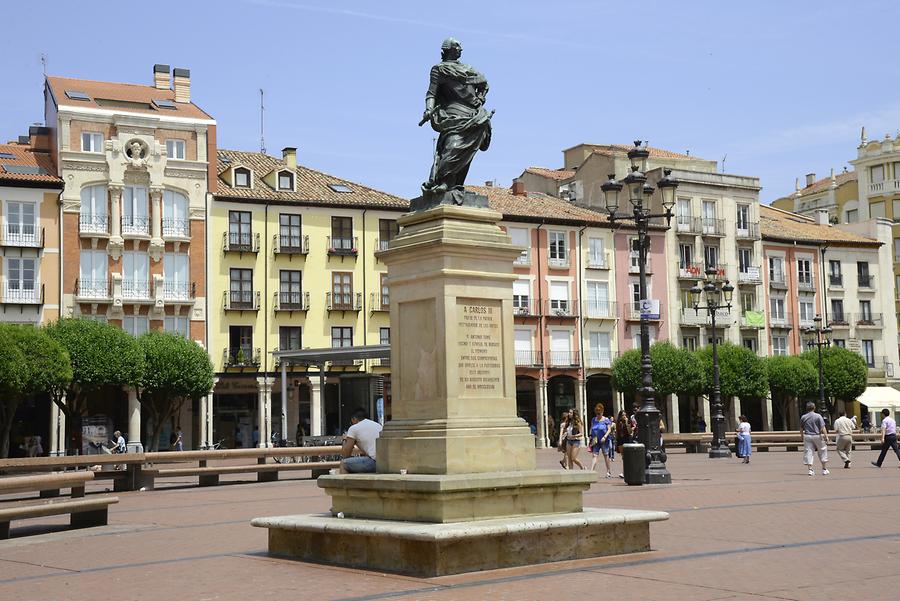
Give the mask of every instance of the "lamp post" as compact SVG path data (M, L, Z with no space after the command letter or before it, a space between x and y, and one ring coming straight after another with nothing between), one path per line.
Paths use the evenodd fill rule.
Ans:
M824 379L822 348L830 346L830 342L827 337L832 331L831 327L826 325L822 327L823 318L817 314L814 319L815 326L810 326L804 329L805 333L814 337L807 341L807 345L810 349L814 346L818 348L818 373L819 395L817 411L828 424L830 415L825 402Z
M631 170L621 183L615 180L615 174L611 174L608 181L601 185L610 222L614 224L618 221L630 221L634 223L638 236L639 278L639 289L641 301L647 299L647 288L646 267L650 244L648 228L651 219L663 217L670 224L675 203L675 191L679 182L670 175L672 170L664 169L664 177L657 182L661 195L661 201L664 212L655 214L651 213L650 202L655 188L647 184L645 172L649 149L639 141L635 141L635 146L627 153L631 163ZM652 382L652 368L650 359L649 316L641 310L640 321L641 368L641 386L638 392L642 403L637 413L638 439L646 449L646 464L644 481L649 484L671 484L671 476L665 465L666 455L661 447L660 414L655 402L655 392ZM619 193L627 187L628 199L632 206L632 214L619 214ZM647 206L643 205L646 198Z
M718 272L713 268L708 268L706 272L707 278L703 287L696 283L690 290L691 298L696 314L701 308L707 311L711 319L712 337L713 385L711 398L712 426L712 441L709 452L709 458L728 458L732 455L725 436L725 420L721 396L716 331L716 312L723 309L730 313L732 299L734 290L734 286L727 280L723 284L717 283L711 279ZM701 297L704 292L706 296L705 304L701 304Z

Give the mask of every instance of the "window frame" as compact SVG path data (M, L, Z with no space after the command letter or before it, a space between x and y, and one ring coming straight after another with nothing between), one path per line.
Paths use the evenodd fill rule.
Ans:
M243 167L236 167L233 169L234 181L234 188L252 188L252 178L253 180L252 172L249 168ZM243 176L246 175L247 183L245 184L239 182L239 176Z
M165 140L166 150L166 155L168 160L186 160L186 141L183 139L172 138ZM177 152L180 147L180 155L179 157Z
M81 131L81 151L89 153L99 154L104 152L105 139L102 132L92 131ZM88 141L87 148L85 144L86 140Z

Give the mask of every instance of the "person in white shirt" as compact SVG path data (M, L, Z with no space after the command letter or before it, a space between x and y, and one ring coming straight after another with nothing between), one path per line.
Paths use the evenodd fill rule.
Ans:
M376 441L380 435L382 427L379 423L368 419L367 414L363 409L357 409L351 418L351 425L344 437L341 454L342 458L340 469L341 473L374 473L376 469ZM352 456L355 446L362 453L358 456Z
M839 418L833 423L833 428L837 434L836 445L836 449L840 457L844 462L844 468L849 469L851 465L852 445L852 434L855 427L855 422L846 416L845 412L841 410Z
M743 459L743 464L748 464L750 460L751 450L751 427L746 416L741 415L739 419L739 424L736 432L738 440L739 454Z
M896 421L891 417L891 411L885 407L881 412L883 417L881 425L881 451L878 460L872 463L873 466L880 468L884 460L889 449L893 450L900 460L900 448L898 448L896 433Z

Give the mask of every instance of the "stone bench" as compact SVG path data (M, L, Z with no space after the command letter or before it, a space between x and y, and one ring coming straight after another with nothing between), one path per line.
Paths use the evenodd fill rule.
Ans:
M86 482L94 479L94 473L89 471L77 472L59 473L24 476L16 476L0 478L0 494L10 494L17 493L38 492L41 498L48 498L59 497L62 489L67 488L71 489L71 497L75 498L84 497Z
M70 523L71 527L78 528L107 525L108 521L108 506L119 501L117 497L98 497L98 498L61 501L51 501L38 504L22 504L6 508L0 508L0 539L8 539L10 534L10 521L66 514L71 514Z

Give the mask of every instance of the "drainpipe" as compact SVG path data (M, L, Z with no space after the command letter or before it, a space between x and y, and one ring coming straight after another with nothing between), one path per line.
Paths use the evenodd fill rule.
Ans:
M362 291L363 335L363 346L367 345L367 309L366 302L367 290L366 247L366 217L367 209L363 209L362 214L362 243L361 247L362 257L362 276L363 282ZM368 372L369 360L366 359L364 366Z
M577 238L578 244L578 252L576 264L577 274L577 288L579 297L577 302L580 302L578 326L579 332L579 347L581 351L580 358L580 373L582 381L585 381L586 387L584 348L584 310L582 282L582 246L583 234L589 225L585 224L578 232ZM586 390L585 392L585 417L586 415Z
M537 282L538 288L538 331L539 345L541 357L541 365L539 373L539 385L543 392L543 406L539 407L539 412L545 412L543 419L545 424L549 424L549 402L547 396L546 371L546 357L544 347L544 319L542 287L541 250L540 231L546 223L542 220L539 225L535 228L537 236L535 259L537 264L538 278ZM542 445L549 445L550 433L545 425L544 431L546 439Z
M58 301L58 320L62 318L64 307L63 303L64 295L64 291L63 287L64 281L64 263L63 259L64 255L64 239L63 235L64 225L63 219L64 219L62 195L64 191L64 188L59 191L57 201L59 210L58 245L59 250L58 259L59 278Z
M821 256L822 289L822 303L823 327L828 325L827 285L826 281L825 258L825 254L828 247L827 244L822 246L820 250Z

